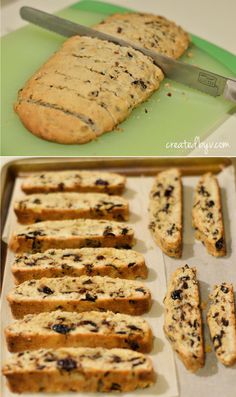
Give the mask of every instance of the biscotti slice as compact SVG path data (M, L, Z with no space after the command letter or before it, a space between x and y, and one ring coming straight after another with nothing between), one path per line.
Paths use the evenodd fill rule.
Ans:
M65 277L59 278L43 278L39 280L31 280L23 283L12 289L7 298L10 304L12 312L15 318L22 318L24 315L43 312L48 312L59 309L67 311L72 311L81 312L94 310L101 311L111 310L111 311L135 315L143 314L149 310L151 305L151 294L148 288L141 282L103 276L96 276L90 277L86 276L74 277Z
M5 331L8 348L11 352L18 352L26 350L35 350L39 348L80 347L128 348L134 350L142 352L150 352L152 345L152 332L150 327L146 321L140 317L136 317L112 312L95 312L95 311L79 313L73 312L63 312L58 310L50 313L42 313L35 315L30 314L8 326Z
M47 221L21 227L15 232L13 234L10 241L10 248L17 253L28 252L42 252L51 248L71 248L94 247L106 247L129 248L133 245L134 233L132 228L123 223L103 220L77 219L79 220L51 221Z
M171 343L174 350L175 350L187 369L193 372L204 366L204 353L201 311L200 310L200 299L199 295L198 282L196 278L196 272L195 268L189 268L188 264L185 266L177 269L171 277L168 287L167 293L164 300L164 307L165 311L164 316L164 330L166 335Z
M112 194L122 194L124 190L126 182L126 178L124 176L114 173L95 171L90 171L70 170L68 171L60 171L36 173L25 178L21 186L22 190L27 194L38 193L61 192L92 192Z
M236 361L236 314L235 309L234 298L233 285L228 283L224 283L215 286L212 293L209 297L211 301L211 305L207 314L207 320L216 355L219 361L225 365L229 366L233 365Z
M200 179L195 189L194 197L194 201L192 213L192 222L195 229L195 237L204 243L208 252L209 253L214 256L219 257L226 255L226 247L222 211L222 207L219 184L216 177L211 173L205 173Z
M155 375L151 359L143 354L126 349L83 348L62 348L58 349L43 349L35 351L29 351L13 354L2 370L7 379L9 387L11 391L16 393L29 392L45 392L82 391L101 392L130 391L140 388L145 388L151 385L155 382Z
M102 134L112 130L121 122L126 119L134 108L149 97L159 86L164 76L160 68L155 65L151 59L130 47L124 47L95 38L74 36L67 40L59 51L55 54L36 72L19 92L15 110L25 127L34 134L44 139L66 144L85 143L95 139Z
M129 41L143 47L170 57L177 58L181 56L187 48L189 44L189 35L179 26L178 26L173 22L161 16L144 13L126 13L122 14L113 14L107 18L95 27L98 30Z
M21 283L27 280L34 279L39 279L43 277L51 278L56 277L70 276L75 277L83 275L95 276L96 275L122 278L129 279L134 279L139 277L146 278L148 271L143 255L135 251L112 248L80 248L82 249L49 250L42 253L28 254L18 255L15 260L12 266L12 272L17 283Z
M115 220L120 221L124 221L128 219L129 213L129 206L127 200L119 196L110 196L106 194L98 193L51 193L47 194L36 194L30 195L23 199L16 201L14 205L14 210L17 216L18 221L23 224L28 224L45 220L53 220L76 219L82 218Z
M178 169L173 168L159 173L155 179L150 195L149 212L150 222L149 227L152 233L154 239L159 246L166 255L177 258L180 258L182 254L182 231L183 227L182 220L182 184L181 175Z

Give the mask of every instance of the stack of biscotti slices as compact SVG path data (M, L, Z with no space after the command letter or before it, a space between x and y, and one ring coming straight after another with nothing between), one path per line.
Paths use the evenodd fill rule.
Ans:
M114 219L116 212L115 199L117 204L122 204L124 219L128 217L128 203L120 197L107 196L107 186L113 186L109 193L116 193L125 180L117 175L111 178L109 174L102 175L98 173L90 178L89 173L78 178L71 172L71 181L65 179L64 173L57 173L55 179L46 173L31 177L25 181L22 187L27 193L33 192L14 206L21 220L35 220L38 211L38 222L19 228L12 236L10 246L17 254L12 267L12 272L18 285L7 295L13 316L18 320L8 326L5 331L8 348L13 354L12 359L5 365L3 372L7 378L11 390L15 392L56 391L128 391L149 386L155 382L155 374L151 360L143 354L151 351L153 338L150 326L140 315L149 311L151 304L151 293L144 283L134 279L147 277L147 268L143 256L136 251L124 249L132 246L134 241L134 233L131 227L126 224L105 219L87 219L92 214L84 211L83 215L86 219L54 220L48 221L47 217L59 210L67 212L65 201L74 201L62 195L83 194L83 200L76 204L84 206L85 195L88 197L106 195L105 200L109 200L109 210L102 208L105 214ZM95 186L99 186L99 193L89 193L89 179L92 192ZM86 192L80 193L80 184L83 180ZM42 212L46 220L41 221ZM94 180L100 182L94 185Z
M154 64L152 59L131 47L123 47L117 44L91 37L73 36L64 43L61 49L57 52L29 79L24 88L19 91L15 109L23 124L34 134L44 139L68 144L77 143L85 143L96 138L105 132L113 130L119 123L126 119L134 108L144 101L158 88L164 76L160 68ZM98 25L97 29L125 39L130 42L174 58L180 57L189 46L189 37L179 26L162 17L148 14L129 13L124 15L117 14Z

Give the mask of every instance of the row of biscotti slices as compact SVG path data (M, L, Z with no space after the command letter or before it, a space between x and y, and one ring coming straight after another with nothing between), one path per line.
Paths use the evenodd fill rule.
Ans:
M204 366L205 359L204 354L204 344L202 326L202 321L198 283L196 276L196 269L185 265L174 272L169 283L164 302L165 309L164 330L174 349L177 353L187 369L193 372ZM224 365L229 366L233 365L236 361L236 322L233 289L232 284L223 283L214 287L213 293L210 295L211 303L207 316L207 320L211 336L217 357Z
M83 391L127 391L149 386L155 382L155 375L151 360L143 354L135 351L147 352L151 350L152 344L152 333L150 327L142 318L133 316L149 311L151 303L151 295L149 290L140 282L102 276L82 276L78 277L48 278L27 281L17 286L9 293L8 298L14 318L26 317L9 326L6 330L6 334L9 350L23 352L15 353L3 369L3 373L7 378L10 389L15 392L30 391L60 391L64 390ZM26 382L22 385L22 378L30 378L30 382ZM26 349L44 348L43 350L25 351ZM127 313L132 315L113 313L109 311ZM53 382L48 382L48 374ZM128 379L127 383L124 378Z
M12 269L17 283L21 283L9 293L8 298L13 315L19 320L7 327L5 332L9 350L18 354L13 355L12 360L5 366L3 371L8 380L11 390L18 392L27 391L60 391L65 390L88 391L124 391L133 390L138 387L147 387L156 380L151 360L142 354L150 351L152 347L152 332L147 322L136 315L148 311L151 304L151 294L143 283L126 280L138 277L147 278L147 269L143 256L135 251L114 248L132 246L134 239L133 229L124 224L102 220L79 219L81 220L42 222L21 228L11 239L11 248L23 254L16 257ZM28 197L25 202L17 203L15 209L21 220L35 220L37 211L39 216L36 220L41 220L46 206L59 199L71 201L70 193L51 193ZM28 377L33 368L35 376L31 376L31 382L18 382L18 369L19 365L23 376ZM116 199L119 206L123 199L113 196L105 198L110 206ZM122 215L125 220L128 214L128 204L122 206ZM113 207L108 211L102 207L103 213L113 212L112 217L117 218ZM91 207L87 213L83 213L84 218L91 217ZM98 373L97 364L107 369ZM55 383L48 382L49 371ZM30 209L32 200L36 202L31 213ZM38 207L40 199L44 209ZM62 200L60 209L65 210ZM45 350L26 351L41 348ZM86 200L90 196L82 194ZM96 197L100 200L103 193ZM100 182L98 186L106 186ZM95 198L92 193L91 200ZM75 202L74 207L79 204Z
M116 220L121 221L128 219L129 211L128 201L123 198L114 194L121 194L125 187L126 180L123 176L112 173L89 171L78 171L66 171L54 173L47 172L33 175L25 179L21 186L22 190L28 195L26 197L15 202L14 207L15 212L20 223L27 224L48 220L58 220L83 218Z
M183 221L182 210L183 206L182 189L182 182L181 175L178 169L169 169L158 174L156 178L150 194L149 215L150 213L150 229L155 240L166 255L178 258L182 256L182 243ZM222 208L219 184L215 176L210 173L206 173L200 179L195 190L192 214L192 222L195 229L195 237L204 243L208 252L212 255L218 257L226 255L226 248L222 212Z

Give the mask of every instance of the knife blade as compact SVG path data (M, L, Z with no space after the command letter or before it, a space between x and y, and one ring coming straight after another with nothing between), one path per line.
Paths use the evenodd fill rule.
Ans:
M198 67L193 65L178 61L149 49L144 48L136 44L85 26L45 12L31 7L24 6L20 10L20 14L23 19L36 25L64 36L69 37L76 35L87 36L115 43L121 46L130 47L141 52L145 55L153 59L154 63L161 68L166 77L215 97L218 96L223 95L225 99L236 102L236 80L232 78L226 77L220 75Z

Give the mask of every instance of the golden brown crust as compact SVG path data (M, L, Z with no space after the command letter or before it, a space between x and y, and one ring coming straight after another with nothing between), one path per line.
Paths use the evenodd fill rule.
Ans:
M134 242L134 230L125 224L111 221L83 219L79 219L77 220L55 221L47 221L21 227L11 237L9 245L10 249L17 253L30 252L42 252L51 248L62 248L103 247L130 248Z
M150 59L139 52L132 49L120 46L94 38L74 36L67 40L59 51L35 74L31 78L19 93L15 109L24 125L35 135L48 140L65 144L86 143L106 132L113 130L117 124L126 119L134 108L140 103L146 100L159 86L160 82L163 78L163 73Z
M115 277L127 279L134 279L139 277L143 278L147 278L148 270L143 255L133 250L126 250L111 248L81 248L83 249L50 250L40 253L17 255L11 269L16 282L18 284L31 279L39 279L43 277L51 278L67 276L76 277L83 275L94 276L98 275L103 276Z
M82 312L94 310L101 311L111 311L134 315L139 315L148 312L151 306L151 293L142 282L119 279L114 279L106 276L102 277L98 276L91 277L85 276L81 276L76 278L71 277L53 278L43 278L39 280L33 280L27 281L14 288L8 295L7 299L10 305L13 316L18 319L28 314L47 312L60 309L60 310Z
M14 203L14 210L19 222L22 224L28 224L48 220L61 220L87 218L88 219L102 219L122 221L128 220L129 214L129 206L128 201L121 197L117 196L110 197L109 195L99 193L62 193L37 194L29 196Z
M68 170L70 171L47 172L43 172L29 176L30 177L25 178L21 186L22 190L27 194L61 192L81 192L85 193L88 192L103 193L115 195L119 195L123 193L126 182L126 177L115 173L95 171Z
M87 312L81 313L71 312L56 311L49 313L45 313L37 315L29 315L8 326L5 330L5 335L9 352L20 352L26 350L36 350L40 348L81 347L127 348L145 353L151 352L153 341L153 337L151 329L146 321L138 317L131 316L109 312Z
M25 101L21 101L16 103L14 107L22 122L27 129L36 136L43 139L63 144L83 144L96 139L96 135L94 131L80 119L76 118L69 114L63 114L60 110L44 107L34 103L29 103ZM65 135L65 129L67 132Z
M190 37L181 27L176 25L176 23L162 16L145 13L132 13L131 12L119 14L119 12L108 17L103 21L94 27L101 31L131 42L141 46L176 59L182 55L188 47L190 42Z
M74 391L101 391L105 392L124 391L130 391L140 387L144 388L153 384L156 378L151 360L143 354L124 349L61 348L61 349L39 350L35 352L26 352L20 356L15 354L3 368L3 373L7 378L9 387L12 392L20 393L25 392L51 392Z

